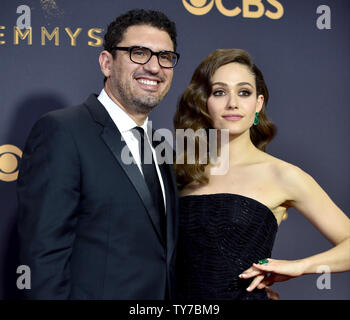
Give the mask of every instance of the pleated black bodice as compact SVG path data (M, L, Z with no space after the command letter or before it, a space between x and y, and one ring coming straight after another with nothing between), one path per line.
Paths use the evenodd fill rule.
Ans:
M270 257L278 226L276 218L269 208L254 199L239 195L226 193L195 195L180 197L179 235L177 263L177 273L178 299L205 300L219 299L224 300L245 300L256 299L261 300L268 299L265 290L256 289L250 293L246 291L253 278L249 279L239 279L239 274L261 259Z

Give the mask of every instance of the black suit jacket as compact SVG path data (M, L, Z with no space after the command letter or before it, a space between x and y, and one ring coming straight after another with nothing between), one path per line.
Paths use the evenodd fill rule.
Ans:
M103 106L97 99L96 95L91 95L85 103L81 105L49 113L38 121L33 128L27 141L21 163L18 181L20 256L21 264L28 265L31 270L31 289L26 291L27 298L34 299L165 299L167 289L171 299L174 294L174 267L177 232L177 194L174 174L170 165L166 164L160 165L166 193L167 207L167 239L163 238L158 214L155 210L150 193L136 164L125 165L121 159L122 148L126 147L119 131Z

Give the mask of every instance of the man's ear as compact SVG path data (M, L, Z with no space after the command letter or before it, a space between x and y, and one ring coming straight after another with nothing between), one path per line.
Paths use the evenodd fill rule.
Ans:
M263 95L259 95L257 99L256 110L256 112L260 112L263 106L264 101L264 97Z
M99 60L100 68L105 77L107 78L110 76L112 68L113 62L113 56L108 51L104 50L100 53L99 58Z

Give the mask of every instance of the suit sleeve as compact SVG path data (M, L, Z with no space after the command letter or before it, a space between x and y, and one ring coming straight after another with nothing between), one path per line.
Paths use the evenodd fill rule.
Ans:
M21 162L17 188L19 207L19 215L18 224L20 251L20 263L30 267L31 273L31 289L25 289L25 297L31 299L69 299L71 283L70 273L70 263L73 243L75 238L77 219L77 211L80 195L80 169L78 151L72 135L54 116L48 115L38 121L32 130L26 144Z

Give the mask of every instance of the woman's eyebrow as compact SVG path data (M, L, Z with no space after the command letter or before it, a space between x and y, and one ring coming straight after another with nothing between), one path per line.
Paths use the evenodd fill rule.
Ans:
M248 85L253 88L254 88L254 86L248 82L241 82L236 85L241 86Z
M254 86L248 82L240 82L236 85L238 86L242 86L247 85L253 88L254 88ZM212 83L212 86L216 85L228 87L228 85L226 83L222 82L216 82Z
M222 82L216 82L212 83L212 86L216 85L228 87L228 85L226 83Z

